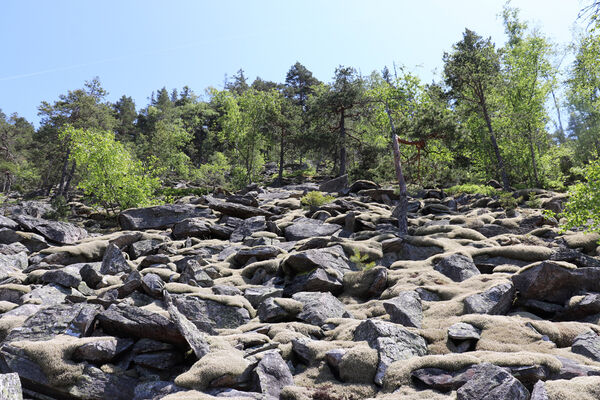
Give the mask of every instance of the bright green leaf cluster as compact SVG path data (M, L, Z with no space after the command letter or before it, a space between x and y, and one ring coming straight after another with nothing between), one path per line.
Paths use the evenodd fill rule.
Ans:
M71 126L66 126L60 133L59 138L67 142L69 146L71 160L75 162L81 177L78 186L99 204L113 211L117 208L121 209L158 204L153 194L160 186L160 182L156 175L157 170L145 166L138 160L134 159L121 142L117 142L113 133L106 131L91 129L76 129Z
M309 192L301 198L301 204L305 206L312 207L319 207L325 204L332 202L336 198L329 195L324 195L322 192L316 191Z
M561 214L565 221L562 227L565 229L577 228L579 227L591 232L600 232L600 159L589 164L585 171L586 182L575 185L569 193L570 195L569 199L565 206L565 211Z

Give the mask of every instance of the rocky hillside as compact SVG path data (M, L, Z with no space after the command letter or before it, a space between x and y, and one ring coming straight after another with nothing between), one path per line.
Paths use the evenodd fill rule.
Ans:
M560 234L555 221L544 218L542 211L521 205L509 216L494 199L470 195L448 197L433 189L410 201L410 236L398 236L392 215L395 193L362 180L342 192L333 202L312 210L302 209L299 198L315 186L301 185L255 190L233 196L184 198L177 204L125 211L117 218L121 229L104 235L85 230L97 222L75 224L44 219L45 205L33 202L5 207L0 218L0 373L2 399L20 399L20 381L25 399L100 399L121 400L238 398L243 399L498 399L600 399L600 265L598 236L575 233ZM540 195L546 208L560 208L563 197L545 192ZM90 209L79 204L80 221L88 221Z

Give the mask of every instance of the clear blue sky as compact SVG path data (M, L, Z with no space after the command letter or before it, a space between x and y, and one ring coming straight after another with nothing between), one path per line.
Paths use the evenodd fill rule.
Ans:
M169 1L133 0L2 0L0 15L0 107L6 115L15 112L37 123L37 108L42 100L54 102L61 93L81 87L85 81L97 76L109 93L109 100L114 101L124 94L132 96L138 108L145 106L152 91L165 86L170 90L188 85L199 95L209 86L222 88L225 74L232 75L242 67L251 81L256 77L282 82L290 66L299 60L321 80L329 81L338 65L351 65L366 74L393 63L404 65L427 81L434 78L433 70L441 70L441 55L458 41L466 27L492 39L498 44L504 43L502 22L499 16L504 0L301 0L173 0ZM578 12L589 1L575 0L513 0L512 5L521 9L522 19L528 20L557 42L569 43Z

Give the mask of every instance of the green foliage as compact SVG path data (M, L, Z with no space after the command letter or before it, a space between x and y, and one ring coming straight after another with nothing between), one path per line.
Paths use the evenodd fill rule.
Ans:
M301 198L301 204L308 207L319 207L331 202L336 198L330 195L325 195L319 191L312 191L309 192Z
M66 220L69 215L71 214L71 210L67 203L66 197L59 195L54 197L51 202L52 211L48 212L43 217L54 220Z
M542 199L538 197L535 193L536 192L531 192L529 196L529 200L526 201L527 208L528 207L534 209L540 209L542 206Z
M192 175L194 182L206 188L216 189L218 187L224 186L226 182L226 174L230 167L227 157L222 153L216 151L210 158L208 163L202 165L197 169L192 172Z
M492 187L487 185L471 184L464 184L453 186L445 190L449 195L467 194L480 194L491 197L497 196L500 192L496 189Z
M600 160L595 160L588 165L585 171L585 176L586 182L576 184L569 192L569 199L566 204L562 216L564 219L563 229L581 228L587 231L594 232L600 232Z
M154 195L161 183L156 176L158 172L155 168L145 166L139 161L134 159L121 143L115 140L114 134L110 132L92 129L78 129L68 126L60 132L60 139L66 141L70 149L70 158L76 164L81 177L78 187L91 197L99 204L110 210L152 205L158 203Z
M283 172L283 176L287 178L305 178L312 177L316 175L316 169L313 167L308 166L310 167L307 168L299 169L292 171L285 171Z
M374 261L369 262L367 263L369 256L366 254L361 254L359 250L358 249L354 249L354 254L350 257L350 261L354 263L357 268L364 270L368 270L372 268L376 265Z
M501 193L499 194L499 198L498 200L502 208L503 208L507 211L513 211L518 207L519 203L523 201L523 197L514 198L512 194L510 193Z

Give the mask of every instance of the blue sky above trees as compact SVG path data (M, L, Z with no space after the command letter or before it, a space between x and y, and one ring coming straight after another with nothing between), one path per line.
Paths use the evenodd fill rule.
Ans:
M226 73L229 77L242 67L250 81L259 75L262 79L282 82L291 65L299 60L321 80L329 82L339 64L352 66L366 74L392 64L403 65L428 82L441 72L442 53L461 38L466 27L501 44L505 41L500 14L504 0L467 0L389 1L313 0L298 2L273 0L269 1L140 1L27 1L7 0L0 15L0 35L2 39L3 57L0 67L0 107L7 115L16 112L37 124L37 108L42 100L51 101L69 90L82 87L84 81L98 76L109 93L108 99L114 101L124 94L132 96L138 107L146 105L151 92L165 86L169 89L189 86L199 95L210 85L222 89ZM578 11L587 4L579 0L513 0L511 6L522 9L521 18L530 22L554 41L566 45L572 39L573 29L584 27L585 22L576 23Z

